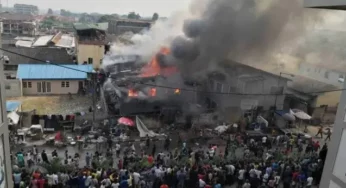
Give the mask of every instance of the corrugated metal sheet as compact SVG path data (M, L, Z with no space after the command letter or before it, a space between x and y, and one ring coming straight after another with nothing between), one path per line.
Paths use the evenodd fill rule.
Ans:
M11 112L16 110L21 104L21 102L19 101L6 101L6 108L7 112Z
M28 48L32 47L32 43L34 43L32 41L18 40L15 44L16 47L28 47Z
M19 37L15 37L14 40L18 40L27 41L33 41L36 39L33 37L29 37L17 36Z
M55 35L45 35L47 36L42 36L37 39L32 46L38 47L39 46L47 46L48 42L50 42L54 36Z
M65 34L61 36L60 40L56 43L55 42L55 46L65 48L70 48L75 47L74 41L74 37L66 34Z
M20 64L19 66L18 64L17 78L22 79L31 79L35 80L36 79L41 80L45 79L50 80L74 79L86 79L87 77L87 73L84 72L90 72L94 69L93 68L92 65L62 65L65 66L63 67L57 66L56 65L46 64ZM67 69L69 68L63 68L66 67L72 68L78 70ZM81 71L85 71L83 72L79 72Z

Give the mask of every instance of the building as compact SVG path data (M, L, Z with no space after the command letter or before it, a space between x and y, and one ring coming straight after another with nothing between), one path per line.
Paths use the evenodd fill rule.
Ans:
M320 183L320 187L338 188L342 188L346 187L346 178L345 174L346 164L344 160L346 157L346 108L345 110L346 102L346 91L342 91L340 101L338 107L336 116L331 141L328 146L328 151L323 171L322 178ZM331 9L346 10L346 2L343 0L304 0L305 7L312 8L322 8ZM343 88L346 88L346 82L343 83Z
M92 65L64 65L60 66L49 64L22 64L18 66L17 78L21 81L21 87L22 95L42 95L65 94L76 94L83 91L83 90L87 84L88 75L87 73L93 71Z
M32 36L36 35L38 25L32 15L20 14L16 13L2 12L4 13L0 13L0 19L2 20L3 24L3 32L4 34L21 35L28 35Z
M107 47L106 34L105 28L102 27L97 24L91 24L75 23L74 28L76 32L76 42L77 60L78 64L92 64L95 69L97 69L101 66L104 55L109 48Z
M0 111L1 111L0 116L0 123L1 121L0 128L0 176L2 177L0 183L0 187L13 187L13 182L11 174L12 174L12 168L10 152L9 136L8 123L6 108L5 87L5 80L2 66L4 62L4 59L1 59L0 72L0 96L1 100ZM0 47L1 45L1 37L0 39Z
M286 92L288 79L284 77L260 70L243 64L227 61L223 66L223 72L216 72L209 75L208 91L212 91L208 95L205 100L207 104L208 108L216 108L222 111L223 114L227 114L226 117L233 112L239 112L238 114L244 114L255 109L267 111L276 106L276 109L280 110L290 108L285 105L285 95L282 95ZM219 93L241 93L239 94L221 94ZM255 94L253 95L245 95L247 94ZM233 116L237 119L237 115Z
M34 15L38 15L39 11L38 7L33 5L21 4L15 4L14 7L14 11L17 13L21 14Z
M5 77L5 92L7 97L17 97L22 95L20 81L16 77L19 64L42 64L42 61L50 62L54 62L58 64L75 64L73 60L73 55L68 54L67 50L62 48L50 48L44 47L38 48L16 47L12 45L3 45L3 47L12 52L18 53L33 58L28 58L23 56L19 56L13 53L3 52L6 58L3 68L4 73Z
M151 27L152 23L151 21L139 20L121 19L116 19L118 20L113 20L109 22L108 29L108 33L111 34L120 35L126 32L129 32L138 33L145 29L149 29Z

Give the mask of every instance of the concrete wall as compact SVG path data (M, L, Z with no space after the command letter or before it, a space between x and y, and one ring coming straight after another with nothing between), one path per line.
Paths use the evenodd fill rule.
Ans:
M0 154L1 158L0 167L1 171L3 169L5 174L1 174L4 178L3 184L1 185L0 186L3 187L13 187L12 172L12 167L10 157L10 153L9 134L7 117L6 106L5 87L5 83L3 67L4 61L0 59L0 97L1 101L0 110L1 111L0 116ZM0 38L0 46L2 46L1 43L1 35ZM0 56L2 56L2 52L0 52Z
M22 95L21 90L21 84L19 80L15 79L11 80L7 79L5 81L5 91L6 97L20 97Z
M84 80L22 80L22 87L23 95L42 95L61 94L67 94L69 93L74 94L78 93L79 85L79 81L83 81L84 84ZM49 82L51 85L51 91L49 92L43 93L41 88L41 92L38 92L38 82L44 82L42 81ZM69 87L62 87L62 82L69 82ZM24 82L28 83L27 84L27 88L24 88L23 85ZM31 82L31 88L29 88L29 82Z
M315 107L318 107L322 105L328 105L330 107L335 107L339 104L342 91L337 91L335 92L331 92L322 94L317 97L315 103Z
M228 92L232 93L233 92L251 94L259 94L257 93L269 94L273 92L272 88L277 88L278 84L279 77L266 74L260 71L256 71L252 69L234 74L230 73L233 76L229 76L225 81L217 81L213 80L213 91L217 91L216 84L219 83L223 86L221 92L225 93ZM281 95L276 96L274 95L243 95L211 94L211 99L217 103L218 108L225 109L235 107L239 107L244 106L247 102L248 104L253 103L258 105L256 106L263 106L264 110L268 110L270 107L275 105L275 98L276 102L277 109L283 109L285 96ZM244 81L240 79L240 76L246 74L256 77L261 77L262 79L250 81ZM282 78L279 83L279 87L287 88L287 80Z
M92 58L93 62L93 67L95 68L99 68L104 55L105 50L105 46L103 45L94 45L78 44L77 47L77 54L78 62L79 64L83 64L85 62L89 63L88 62L88 58Z

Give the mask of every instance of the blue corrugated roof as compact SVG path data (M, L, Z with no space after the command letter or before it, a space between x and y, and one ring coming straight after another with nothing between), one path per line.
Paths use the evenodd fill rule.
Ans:
M21 64L18 66L17 77L19 79L86 79L87 77L87 73L84 72L87 72L91 72L93 69L92 65L61 65L64 66L64 67L48 64ZM71 70L73 69L63 68L66 67L72 68L78 70ZM79 72L81 71L85 71L83 72Z
M6 101L6 110L9 112L15 111L21 104L21 102L17 101Z

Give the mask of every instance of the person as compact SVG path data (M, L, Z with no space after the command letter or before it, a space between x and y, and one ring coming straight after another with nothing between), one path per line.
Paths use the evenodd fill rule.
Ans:
M55 149L52 153L52 157L58 157L58 154L56 150Z
M18 166L20 167L24 167L25 166L24 157L23 150L21 150L21 151L17 153L17 158Z
M43 161L44 162L49 164L48 158L46 153L44 149L41 154L41 157Z
M90 156L88 152L87 152L85 157L86 163L87 166L90 167L91 156Z
M36 146L37 145L34 145L32 150L33 154L33 159L35 163L37 162L38 158L38 150Z
M170 143L170 138L167 136L165 140L164 149L167 151L169 149Z
M120 151L121 147L119 143L116 143L116 156L119 157L120 155Z
M154 142L152 150L152 156L155 156L156 150L156 144Z
M332 134L330 129L329 128L327 132L327 136L325 140L326 142L327 140L330 141L331 140L330 136L331 138L331 134Z
M242 186L242 188L251 188L251 183L250 185L248 178Z
M321 125L316 135L315 136L316 138L319 134L321 137L322 140L323 138L323 126Z
M306 188L311 188L312 186L313 181L313 177L311 175L311 173L307 179L306 184Z
M14 188L20 188L20 183L22 179L21 178L21 173L20 172L16 172L13 174L13 178Z

